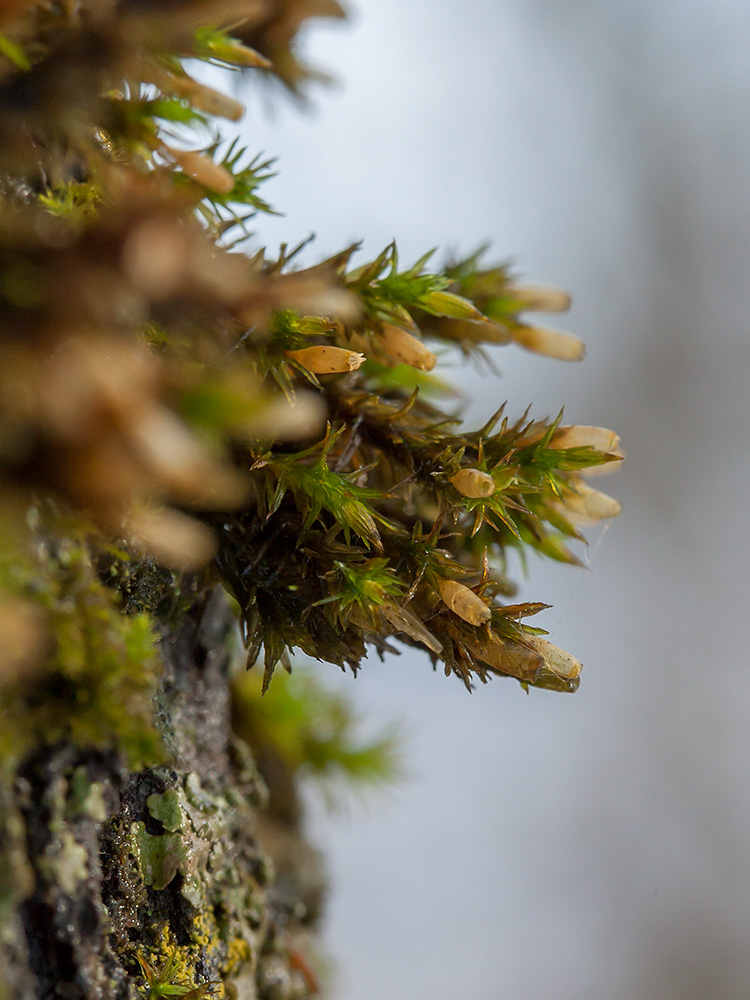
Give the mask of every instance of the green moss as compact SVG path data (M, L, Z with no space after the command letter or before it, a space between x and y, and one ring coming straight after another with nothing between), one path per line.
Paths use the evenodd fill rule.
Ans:
M72 533L68 538L38 537L25 573L16 574L15 590L39 609L48 631L48 654L37 675L25 675L0 689L0 711L4 715L0 735L0 756L13 761L36 744L71 739L80 746L116 747L134 769L162 759L164 752L153 719L152 701L157 687L159 661L154 630L147 613L122 615L116 595L100 581L86 542Z
M329 795L337 780L344 779L350 786L383 784L395 781L401 769L399 732L395 726L370 739L360 736L360 720L349 699L329 689L310 671L295 669L293 674L281 674L264 695L262 677L258 671L250 670L235 678L232 685L232 719L235 730L248 744L261 762L270 753L284 764L289 773L319 780Z
M191 958L186 949L178 947L167 928L162 928L152 952L148 957L139 954L138 959L146 985L141 994L148 1000L157 1000L162 997L183 997L187 1000L212 995L219 997L225 995L220 983L196 983L195 960ZM218 986L221 992L214 992L214 986Z

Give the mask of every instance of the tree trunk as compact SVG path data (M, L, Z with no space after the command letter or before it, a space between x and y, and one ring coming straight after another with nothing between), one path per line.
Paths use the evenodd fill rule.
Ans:
M7 917L0 948L7 998L83 1000L168 996L229 996L245 1000L301 1000L317 991L305 954L310 948L309 934L319 912L323 887L320 860L300 834L298 801L292 785L293 805L262 821L265 829L274 831L261 848L257 834L270 792L248 749L231 731L227 642L230 618L218 588L194 606L177 627L165 628L161 639L163 675L155 707L170 764L129 773L116 753L65 742L36 749L17 770L4 826L5 854L12 868L0 895Z

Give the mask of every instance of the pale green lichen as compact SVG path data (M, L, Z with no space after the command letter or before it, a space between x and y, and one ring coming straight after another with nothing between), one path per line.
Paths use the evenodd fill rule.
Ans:
M251 807L238 786L216 792L203 785L197 773L190 773L181 782L147 796L145 803L149 816L164 829L159 833L141 819L130 824L126 836L126 849L132 854L140 879L150 892L177 891L185 902L185 913L191 914L186 942L184 922L180 924L179 936L167 923L156 924L154 944L144 956L155 971L171 965L171 981L179 984L195 982L196 969L211 969L221 977L239 976L249 967L252 972L260 944L259 935L266 919L266 898L261 884L271 877L270 863L259 852L250 878L233 853L236 825L253 823ZM215 996L224 996L223 986L215 985ZM164 781L174 780L165 769Z
M174 832L180 829L185 821L185 815L183 809L184 794L181 789L170 788L161 794L154 793L147 798L146 804L151 816L161 822L165 829L170 832Z
M189 852L183 836L179 833L154 835L147 833L145 823L138 821L131 828L132 847L140 867L144 883L158 890L164 889L187 862Z

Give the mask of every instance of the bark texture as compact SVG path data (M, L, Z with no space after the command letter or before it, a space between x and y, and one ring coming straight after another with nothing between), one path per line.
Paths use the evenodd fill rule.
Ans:
M161 642L163 676L155 706L170 763L134 773L127 771L117 753L65 742L35 749L18 768L10 801L5 802L4 846L10 869L3 881L4 933L0 947L7 997L22 1000L118 1000L147 996L229 996L244 1000L302 1000L317 991L308 958L311 930L319 911L324 884L319 857L299 833L299 808L279 810L268 816L269 790L246 745L231 732L226 636L231 621L218 590L196 604L177 626L165 627ZM263 829L274 832L263 849L257 836L264 809ZM274 848L279 859L279 875L275 875Z

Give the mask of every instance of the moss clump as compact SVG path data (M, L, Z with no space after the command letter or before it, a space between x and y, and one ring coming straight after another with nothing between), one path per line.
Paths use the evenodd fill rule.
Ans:
M74 534L59 537L37 531L25 568L15 573L16 592L37 612L46 638L47 656L37 670L0 686L0 710L4 713L0 734L0 756L6 761L19 759L25 751L39 743L51 744L68 739L80 746L115 747L136 767L162 759L163 751L153 716L153 700L158 684L159 659L153 622L145 612L123 616L116 594L99 580L89 545Z

